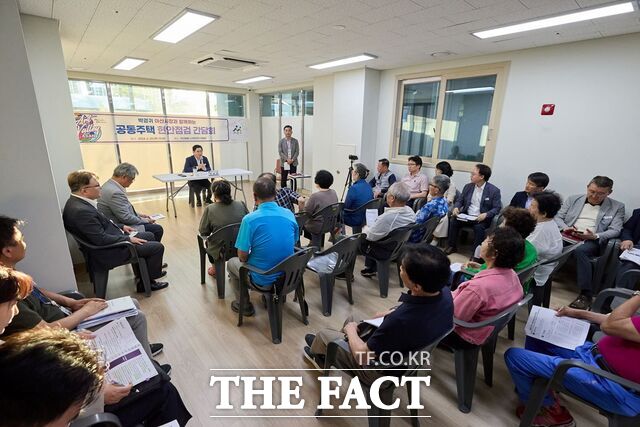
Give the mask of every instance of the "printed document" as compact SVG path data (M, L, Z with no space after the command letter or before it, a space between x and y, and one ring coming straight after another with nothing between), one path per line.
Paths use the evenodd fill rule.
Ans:
M462 213L461 213L457 215L457 219L463 221L477 221L477 216L470 215Z
M95 337L93 342L97 350L101 351L105 360L108 364L109 368L106 374L107 381L124 385L130 384L137 385L157 375L157 371L134 334L129 324L125 318L121 318L108 324L94 332Z
M633 249L626 250L619 256L620 260L625 261L630 261L638 265L640 265L640 249L636 248L631 248Z
M158 213L150 215L150 218L156 221L160 219L164 219L165 217L164 215L160 213Z
M366 209L365 215L366 221L366 225L371 228L376 221L378 217L378 209Z
M107 301L107 307L94 315L89 317L78 324L77 329L86 329L124 317L129 317L137 315L138 311L135 306L131 297L127 296L125 297L119 298Z
M556 311L550 309L533 305L525 329L526 335L565 348L572 350L581 345L585 342L589 329L590 324L585 321L565 316L561 317L556 316Z

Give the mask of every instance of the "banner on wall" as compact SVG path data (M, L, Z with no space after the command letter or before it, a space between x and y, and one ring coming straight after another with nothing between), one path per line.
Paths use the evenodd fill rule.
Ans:
M247 140L246 129L246 118L213 118L198 116L176 116L104 113L77 111L74 113L78 140L81 143L194 143L221 142L243 142Z

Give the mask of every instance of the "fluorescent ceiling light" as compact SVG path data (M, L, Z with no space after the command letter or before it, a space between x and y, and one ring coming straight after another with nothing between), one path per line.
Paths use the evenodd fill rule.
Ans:
M342 59L334 60L327 62L308 66L311 68L319 70L334 67L355 63L369 60L378 58L376 56L364 53L360 55Z
M446 90L445 93L458 94L482 93L490 92L493 92L495 88L493 87L478 87L474 88L466 88L462 89Z
M234 83L242 84L246 84L253 83L266 80L273 79L273 77L267 76L256 76L258 77L254 77L246 79L235 81Z
M111 68L118 70L131 70L148 61L145 59L125 57L119 62Z
M220 17L218 16L195 11L186 8L184 11L161 29L151 37L155 40L172 43L176 43Z
M476 37L483 39L534 30L573 23L626 13L633 12L634 8L633 2L618 4L581 11L548 18L540 19L519 24L512 25L489 30L472 33Z

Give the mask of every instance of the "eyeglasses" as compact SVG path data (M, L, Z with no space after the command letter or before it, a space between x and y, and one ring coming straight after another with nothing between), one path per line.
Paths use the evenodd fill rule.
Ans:
M409 166L415 166L418 164L414 163L410 163L412 162L406 164Z
M99 184L95 185L90 185L82 187L83 189L92 188L99 188L102 186Z

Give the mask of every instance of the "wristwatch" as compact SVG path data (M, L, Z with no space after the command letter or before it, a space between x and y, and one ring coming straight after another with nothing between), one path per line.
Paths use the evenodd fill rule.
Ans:
M632 295L633 296L640 296L640 290L637 290L633 292Z

